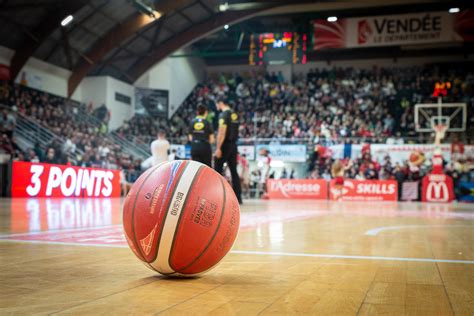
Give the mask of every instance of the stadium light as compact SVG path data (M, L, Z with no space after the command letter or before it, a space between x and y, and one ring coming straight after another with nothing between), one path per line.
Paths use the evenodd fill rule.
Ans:
M451 8L447 11L450 13L456 13L460 12L460 8L456 7L452 7L454 8Z
M327 21L330 22L335 22L339 19L335 16L331 16L327 18Z
M224 27L225 30L228 30L229 29L229 25L227 23Z
M67 25L73 20L73 16L72 15L68 15L68 16L64 18L61 22L61 26L65 27Z

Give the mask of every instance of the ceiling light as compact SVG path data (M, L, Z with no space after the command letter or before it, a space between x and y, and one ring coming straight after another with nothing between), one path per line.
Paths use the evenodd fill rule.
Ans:
M154 19L159 19L162 15L161 13L155 10L153 10L153 14L152 12L151 17Z
M327 18L327 21L330 22L335 22L339 19L335 16L331 16Z
M223 3L225 4L220 4L219 7L219 11L224 12L225 10L226 12L229 6L227 2Z
M460 8L456 7L452 7L454 8L451 8L447 11L450 13L456 13L460 12Z
M72 15L68 15L68 16L64 18L61 22L61 24L63 27L67 25L73 20L73 16Z

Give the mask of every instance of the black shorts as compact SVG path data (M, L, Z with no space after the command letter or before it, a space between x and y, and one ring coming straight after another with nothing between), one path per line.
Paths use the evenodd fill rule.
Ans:
M202 163L208 165L206 166L212 167L212 150L211 146L209 142L201 141L199 142L193 141L191 147L191 159Z

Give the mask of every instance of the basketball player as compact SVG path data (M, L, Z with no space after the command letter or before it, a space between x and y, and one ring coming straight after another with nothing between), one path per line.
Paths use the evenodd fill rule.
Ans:
M342 200L343 195L344 179L344 173L346 169L349 165L345 167L341 160L337 159L332 165L331 170L331 174L332 176L335 180L335 187L338 192L337 195L337 200Z
M168 151L170 147L169 143L166 139L166 135L164 131L159 131L158 135L158 139L156 140L151 143L151 151L153 159L153 166L155 166L159 164L160 163L168 161Z
M237 172L237 143L239 128L239 117L237 113L231 109L229 105L225 103L223 99L221 98L217 100L217 109L221 111L218 123L218 128L217 141L215 155L215 169L218 173L222 174L224 162L227 162L232 179L232 186L240 204L242 204L241 193L241 188L239 176Z
M261 172L261 175L259 183L259 191L264 193L263 194L267 193L266 183L267 181L270 177L270 172L271 158L269 155L270 151L265 148L261 149L259 153L259 157L257 159L257 165Z
M192 160L200 162L207 165L207 166L212 167L212 150L211 145L215 140L214 135L214 131L211 125L207 119L208 109L203 105L198 105L197 110L197 116L191 121L191 125L189 133L189 139L191 142L191 154Z

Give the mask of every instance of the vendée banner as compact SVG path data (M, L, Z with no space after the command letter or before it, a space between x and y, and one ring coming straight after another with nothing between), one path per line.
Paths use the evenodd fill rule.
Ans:
M117 170L109 170L93 168L87 168L39 163L21 162L13 162L12 175L12 186L11 191L12 197L120 197L121 188L120 183L120 172Z
M474 12L469 9L456 14L451 14L445 11L435 12L364 17L341 19L332 23L325 20L317 20L313 21L314 34L313 36L314 50L329 48L351 48L419 44L473 41Z

